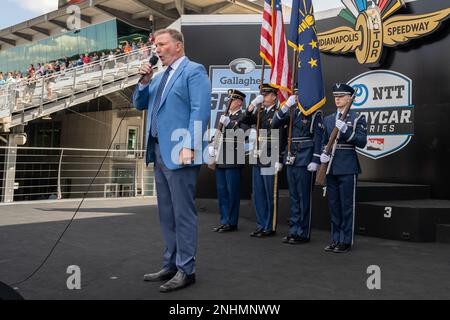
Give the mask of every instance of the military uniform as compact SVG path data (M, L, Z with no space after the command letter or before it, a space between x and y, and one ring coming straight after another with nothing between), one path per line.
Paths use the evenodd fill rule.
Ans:
M340 253L349 251L353 242L354 228L357 175L361 173L361 170L356 151L356 147L365 148L367 141L367 126L365 116L350 109L343 124L346 128L345 132L340 131L334 152L328 165L327 182L326 190L331 221L331 243L324 250ZM328 142L331 134L341 116L340 112L336 112L324 118L324 123L325 131L323 136L322 145L325 146ZM336 96L349 95L353 97L355 92L353 88L345 84L338 84L333 87L333 94Z
M218 161L216 165L216 185L221 219L220 220L220 225L212 230L221 233L237 230L240 204L240 195L241 173L243 167L245 163L244 133L249 127L240 121L243 111L240 109L225 115L229 118L229 123L223 127L222 140L222 144L219 150ZM245 94L237 90L229 90L229 95L230 99L238 99L245 101ZM241 134L235 134L238 129L242 129Z
M323 132L323 126L322 111L317 111L311 115L306 116L297 108L293 111L292 134L292 141L290 151L291 159L288 158L289 151L287 145L284 155L284 162L287 166L287 176L290 198L290 209L289 230L288 234L283 240L284 243L297 244L308 242L310 238L311 228L312 193L314 177L314 171L319 167L320 161L320 156ZM277 111L276 115L272 123L272 128L280 128L290 124L290 111L287 106Z
M272 140L271 125L277 110L277 103L260 111L260 125L259 129L265 131L260 131L259 140L259 155L254 163L252 167L252 184L253 202L256 213L257 226L255 231L250 234L254 237L264 237L273 235L275 233L273 220L274 216L278 216L278 187L275 191L275 170L273 164L269 161L265 161L275 157L278 162L282 163L282 155L280 154L282 139L282 135L272 138L277 139L276 143ZM241 122L250 126L257 124L257 105L253 112L246 111L243 115ZM263 84L262 89L262 95L271 93L278 94L278 90L267 84ZM250 157L255 155L254 150L252 151ZM255 141L254 148L257 146Z

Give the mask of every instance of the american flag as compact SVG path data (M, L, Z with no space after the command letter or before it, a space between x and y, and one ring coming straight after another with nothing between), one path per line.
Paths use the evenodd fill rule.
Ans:
M270 83L271 85L279 89L279 94L280 104L283 104L287 99L291 93L290 84L291 86L291 73L288 58L288 50L284 27L283 17L282 13L281 0L265 0L262 25L261 30L261 35L260 56L271 66Z

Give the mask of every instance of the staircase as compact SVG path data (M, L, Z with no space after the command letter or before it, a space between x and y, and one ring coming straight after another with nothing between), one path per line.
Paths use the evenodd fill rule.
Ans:
M149 57L144 55L142 50L136 50L127 55L116 56L114 61L103 60L59 72L51 75L56 80L51 91L48 90L49 76L39 78L33 87L26 83L21 83L17 85L10 85L0 93L0 132L9 132L11 128L48 115L90 100L103 96L120 105L130 105L130 97L125 97L120 91L136 85L140 77L139 70L142 64L148 62ZM162 68L161 62L159 62L155 74L159 73Z

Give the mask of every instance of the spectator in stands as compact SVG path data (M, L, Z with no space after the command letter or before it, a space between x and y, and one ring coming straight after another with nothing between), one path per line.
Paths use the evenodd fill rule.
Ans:
M27 86L25 89L24 93L23 98L25 102L30 103L32 102L32 97L34 93L36 86L37 80L36 75L34 70L31 70L26 79Z
M89 72L91 71L89 67L85 66L91 63L91 60L88 54L86 53L83 58L83 64L85 67L84 68L84 72L87 73L85 72Z
M85 55L81 54L79 60L78 58L76 65L78 66L82 66L83 64L84 56Z
M115 64L115 56L113 52L114 51L110 51L109 55L108 56L108 69L110 69L114 68Z
M124 51L123 49L125 56L125 63L128 63L130 60L130 53L132 52L132 48L127 41L126 43L125 41Z
M70 62L69 58L66 56L64 59L64 61L65 69L69 68Z
M60 62L58 61L57 61L53 63L54 70L56 73L60 72L61 66Z
M83 58L83 64L88 64L92 61L91 60L88 54L85 54Z
M3 74L4 73L0 72L0 87L5 85L6 84L6 80L5 82Z
M42 65L40 64L42 63L38 63L37 67L37 71L36 72L37 76L43 76L45 72L45 71Z
M100 56L101 66L103 66L103 68L105 68L107 63L106 60L107 62L107 57L105 52L103 51L102 51Z
M47 94L47 96L50 100L52 97L54 84L56 83L56 76L54 75L55 71L52 66L51 64L47 64L46 67L46 75L45 73L46 79L45 79Z
M16 104L19 97L20 97L20 93L24 80L19 72L16 72L15 75L15 84L16 84L14 89L15 93L14 96L15 100L15 104Z
M152 45L154 43L155 39L152 33L150 33L149 36L147 44L150 45Z
M115 53L116 57L116 67L122 67L124 63L124 59L123 52L124 54L124 49L121 44L120 46L119 44L119 48L117 48Z
M14 79L13 74L12 72L8 72L6 80L6 85L8 85L15 84L16 82L15 77Z
M93 71L100 71L101 69L101 65L97 62L99 62L99 57L97 53L98 52L94 52L93 57L92 55L91 61L94 65L93 67Z

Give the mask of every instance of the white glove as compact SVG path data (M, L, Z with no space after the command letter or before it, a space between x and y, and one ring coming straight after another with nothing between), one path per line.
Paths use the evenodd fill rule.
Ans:
M274 168L275 166L275 172L280 172L282 170L283 166L283 164L279 162L275 162Z
M330 160L331 159L330 156L324 153L322 153L320 157L321 164L322 163L328 163Z
M307 166L307 170L311 172L314 172L318 170L319 166L319 164L312 162Z
M264 96L260 95L259 95L250 103L254 106L256 106L262 103L263 103L264 99Z
M283 113L284 114L288 112L291 107L297 103L297 96L293 95L288 98L288 99L281 109L281 110Z
M287 99L286 104L286 106L287 104L289 108L290 107L294 106L297 102L297 97L296 95L292 95Z
M343 121L339 119L336 122L336 126L339 130L340 131L343 133L345 133L346 132L348 128L347 124Z
M224 128L225 127L230 123L230 118L228 116L222 115L221 114L221 118L220 116L219 122L223 124Z
M284 104L282 108L281 109L282 113L285 114L289 111L290 107L286 104L288 103Z
M211 145L209 146L208 147L208 152L210 156L211 157L215 157L216 154L215 151L214 147Z

